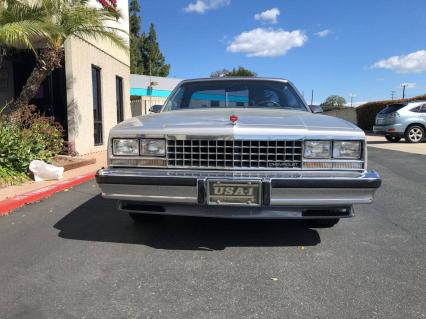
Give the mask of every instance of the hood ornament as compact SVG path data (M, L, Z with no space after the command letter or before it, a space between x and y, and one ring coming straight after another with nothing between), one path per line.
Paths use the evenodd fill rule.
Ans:
M238 116L234 114L233 114L231 115L230 116L230 120L234 126L235 125L236 125L238 120Z

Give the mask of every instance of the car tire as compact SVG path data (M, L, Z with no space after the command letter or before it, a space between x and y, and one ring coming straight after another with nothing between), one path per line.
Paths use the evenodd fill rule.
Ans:
M386 140L393 143L396 143L400 141L402 137L398 136L389 135L385 135Z
M161 220L163 216L161 215L155 214L137 213L131 213L130 211L129 216L135 223L145 223L156 222Z
M420 143L423 139L425 136L425 130L422 126L416 125L412 125L408 127L405 133L405 138L406 142L411 143Z
M340 219L338 218L328 218L326 219L313 219L308 221L308 223L309 227L318 228L330 228L334 226L338 223Z

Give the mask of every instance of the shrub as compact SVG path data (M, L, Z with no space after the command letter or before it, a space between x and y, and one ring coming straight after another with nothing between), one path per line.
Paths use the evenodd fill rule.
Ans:
M372 130L375 120L376 115L389 104L394 104L401 103L418 100L426 100L426 95L421 95L412 98L396 100L388 100L369 102L360 106L356 109L357 113L357 121L359 127L365 130Z
M29 164L33 159L43 160L48 162L62 150L63 144L62 135L63 131L59 124L55 123L52 118L45 117L35 112L35 107L26 107L19 111L14 113L7 117L0 118L0 184L18 181L28 173Z

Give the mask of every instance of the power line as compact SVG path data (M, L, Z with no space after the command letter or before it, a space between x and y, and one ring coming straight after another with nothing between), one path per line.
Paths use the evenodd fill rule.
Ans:
M393 90L391 90L391 100L394 100L395 94L396 92Z

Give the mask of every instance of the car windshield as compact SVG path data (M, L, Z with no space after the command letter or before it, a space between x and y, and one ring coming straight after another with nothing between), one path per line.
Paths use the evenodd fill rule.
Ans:
M407 104L392 104L394 105L389 105L379 112L379 114L389 114L397 111L404 107Z
M216 108L259 108L282 109L291 109L295 110L308 111L302 100L289 83L278 81L252 80L214 80L212 81L200 81L183 83L177 89L165 105L164 111L187 109Z

